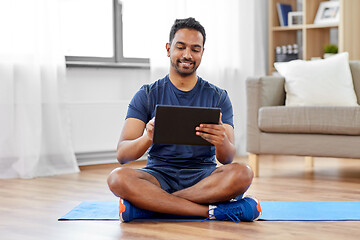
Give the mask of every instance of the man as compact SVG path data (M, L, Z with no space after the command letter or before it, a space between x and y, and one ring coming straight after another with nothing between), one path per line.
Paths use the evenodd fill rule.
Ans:
M246 164L231 163L235 154L232 105L226 91L211 84L196 75L196 71L200 64L203 55L206 36L203 26L193 18L176 20L171 29L169 41L166 45L167 54L170 59L170 71L168 75L152 84L143 86L135 95L129 105L127 116L120 138L117 149L117 159L122 164L138 159L150 148L146 167L142 169L118 168L111 173L108 179L108 184L111 191L120 198L120 219L126 222L138 218L145 218L158 213L188 216L197 216L211 219L241 221L254 221L261 215L260 205L254 197L241 198L252 182L253 172ZM221 108L219 124L200 124L196 129L196 133L214 146L166 145L152 144L156 104ZM224 165L217 167L215 157L218 161Z

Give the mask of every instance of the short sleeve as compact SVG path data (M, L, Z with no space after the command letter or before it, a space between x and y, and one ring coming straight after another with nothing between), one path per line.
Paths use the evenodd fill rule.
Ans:
M230 125L234 127L233 120L233 110L231 101L226 90L223 90L219 100L219 107L221 108L222 116L222 122Z
M140 120L146 123L151 119L149 119L148 102L148 85L143 85L140 89L134 96L129 104L127 113L126 118L135 118Z

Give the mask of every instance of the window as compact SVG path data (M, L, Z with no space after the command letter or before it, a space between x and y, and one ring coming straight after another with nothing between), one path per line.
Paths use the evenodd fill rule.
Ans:
M130 51L126 51L124 56L123 26L122 3L118 0L60 0L61 29L63 46L63 51L66 57L67 65L72 66L118 66L141 67L148 67L149 63L146 53L142 55L138 52L134 54ZM128 45L126 49L134 49L134 47L129 45L132 41L127 41Z

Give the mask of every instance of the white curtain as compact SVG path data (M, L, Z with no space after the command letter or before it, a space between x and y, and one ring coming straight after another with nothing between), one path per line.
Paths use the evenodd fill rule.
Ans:
M195 17L205 28L207 36L202 62L198 70L198 76L227 90L233 104L237 155L246 155L246 112L245 79L250 76L266 75L267 49L267 18L268 0L228 0L224 1L214 0L156 0L152 1L132 0L123 0L125 10L133 4L139 7L139 15L135 16L125 16L124 23L140 18L144 27L142 29L145 43L151 50L150 58L151 64L151 81L161 78L169 72L169 59L166 54L165 45L168 40L170 28L176 18Z
M66 116L65 107L61 93L65 78L65 59L60 53L60 41L58 33L58 13L57 0L13 0L0 2L0 27L1 31L0 44L0 178L29 178L67 173L73 173L79 171L70 140L69 129L69 122Z

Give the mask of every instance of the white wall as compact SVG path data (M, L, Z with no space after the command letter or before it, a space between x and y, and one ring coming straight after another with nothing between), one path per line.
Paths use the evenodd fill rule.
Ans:
M117 142L119 138L129 102L138 89L144 84L149 82L150 78L150 70L145 68L105 68L83 67L67 67L66 103L68 107L71 124L71 134L73 145L78 161L80 165L97 163L116 162L115 155Z

